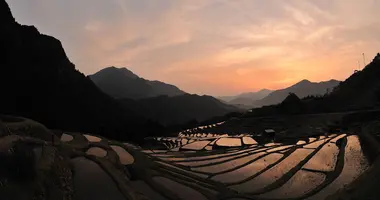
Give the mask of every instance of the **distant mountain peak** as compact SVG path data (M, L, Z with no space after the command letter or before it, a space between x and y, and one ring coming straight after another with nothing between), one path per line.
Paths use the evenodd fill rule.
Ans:
M306 79L301 80L300 82L296 83L296 85L299 84L308 84L312 83L312 82Z
M302 80L292 86L301 85L311 84L320 83L330 83L341 82L335 79L331 79L327 81L313 82L306 79L304 79Z
M265 88L258 91L259 92L267 92L272 90L270 90Z
M293 93L300 98L303 98L310 95L322 95L326 94L326 92L330 91L337 86L340 82L340 81L333 80L317 82L312 82L306 79L304 79L293 85L289 87L282 89L274 91L271 93L266 97L260 100L255 102L256 106L260 106L277 104L283 102L281 101L285 100L289 93Z
M120 67L113 66L109 67L109 68L119 71L127 72L134 73L132 71L125 67Z
M107 76L113 76L118 75L116 76L122 75L129 78L139 78L139 76L138 76L128 69L124 67L118 67L112 66L103 69L99 71L93 75L91 76L95 76L101 74L107 74Z
M106 70L115 71L124 71L131 72L131 73L133 72L128 69L129 68L123 67L109 66L111 67L107 67L99 71L108 71Z
M312 82L306 79L304 79L291 86L288 88L295 88L304 87L304 86L312 84Z
M116 98L128 98L137 99L153 97L163 95L173 96L180 95L186 93L175 86L157 80L153 81L147 80L138 76L128 69L124 67L118 67L112 66L103 69L94 74L89 76L94 83L104 92Z
M340 81L335 79L331 79L327 81L322 81L318 83L331 83L342 82Z

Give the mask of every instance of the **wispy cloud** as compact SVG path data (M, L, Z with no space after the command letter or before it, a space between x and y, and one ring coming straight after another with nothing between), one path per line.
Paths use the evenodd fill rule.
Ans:
M371 56L379 51L380 41L379 0L270 0L266 1L258 0L138 0L80 0L52 1L40 0L31 1L23 0L8 1L17 20L26 24L35 24L40 31L55 36L61 40L70 58L82 72L89 74L110 65L124 66L149 79L157 79L175 84L188 92L215 94L230 94L266 88L276 89L287 86L305 78L315 81L324 80L332 78L343 79L351 74L356 67L362 51Z

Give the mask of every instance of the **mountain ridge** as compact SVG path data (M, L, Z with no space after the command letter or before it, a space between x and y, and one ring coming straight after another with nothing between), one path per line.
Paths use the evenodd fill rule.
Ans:
M188 94L178 89L176 86L167 84L157 80L151 81L138 76L126 68L108 67L88 77L104 92L115 98L127 109L132 110L137 113L141 113L142 116L167 126L182 124L186 124L190 121L195 121L200 122L215 117L223 116L231 112L236 112L241 110L234 106L228 105L211 96L205 95Z
M163 127L123 107L115 100L101 91L89 78L75 68L74 64L69 60L60 41L54 37L42 34L33 26L20 25L14 18L8 5L4 0L0 0L0 50L5 53L0 54L0 83L4 86L1 91L4 95L0 99L0 110L2 114L21 116L33 119L46 125L52 129L62 129L70 131L77 131L90 132L116 139L136 141L148 135L156 134L163 131Z
M112 66L103 69L93 74L88 76L102 91L117 99L127 98L138 99L146 98L163 95L173 96L180 95L186 93L177 87L173 85L169 84L156 80L151 81L140 77L125 67L119 68Z
M231 96L217 97L222 100L223 100L227 103L233 105L246 109L249 109L253 107L259 107L268 105L272 105L280 103L286 98L289 93L294 93L301 98L312 95L323 95L327 92L331 92L340 82L340 81L333 79L326 81L314 82L304 79L292 85L282 89L274 90L263 89L256 92L249 92L240 94L236 96Z
M217 99L211 96L205 95L200 96L195 94L184 94L171 97L167 96L160 96L154 97L135 100L131 99L121 99L119 100L126 108L134 111L144 113L147 118L157 121L164 125L169 125L184 124L195 120L198 122L204 121L210 119L214 117L220 117L232 112L236 112L241 111L235 107L231 105L225 104L221 102Z
M250 113L247 113L247 117L256 117L301 114L340 113L355 111L365 111L361 114L355 115L347 118L345 123L349 123L350 120L366 120L377 116L371 116L371 114L366 114L366 111L372 110L378 110L380 107L380 80L378 76L380 73L380 53L378 53L373 60L360 71L356 71L350 76L348 78L341 82L328 93L324 95L314 96L308 96L301 99L296 94L292 93L288 94L287 98L287 102L282 102L278 104L252 109Z
M219 99L225 102L232 104L238 104L242 103L239 101L244 100L250 99L253 100L257 100L262 98L266 96L270 93L272 92L272 90L266 89L262 89L255 92L247 92L241 93L235 96L222 96L216 97Z
M314 82L305 79L300 81L295 84L283 89L276 90L271 93L267 96L261 99L254 102L253 103L254 106L257 107L269 105L272 105L280 103L287 97L289 93L293 93L297 95L299 98L303 98L307 96L314 95L324 95L324 94L332 91L334 87L335 87L341 82L334 79L332 79L328 81Z

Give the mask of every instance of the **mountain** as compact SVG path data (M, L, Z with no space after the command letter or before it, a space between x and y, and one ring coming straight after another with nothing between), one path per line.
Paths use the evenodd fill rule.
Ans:
M339 83L337 86L332 89L330 93L323 96L308 96L300 100L297 100L298 98L296 94L290 93L286 101L280 104L268 106L264 106L260 108L253 109L244 117L255 117L272 116L280 114L308 114L345 112L362 110L378 111L380 108L380 81L379 77L380 71L380 54L378 53L374 59L361 71L357 71L344 81ZM364 120L371 119L378 116L370 112L363 112L364 114L351 115L346 121L355 120ZM308 84L306 80L296 85L296 88L301 87L303 85Z
M158 81L151 81L141 78L126 68L107 67L94 74L89 76L92 81L104 92L115 98L128 98L137 99L153 97L162 95L173 96L185 94L186 93L175 86Z
M227 103L235 98L237 98L238 94L237 96L217 96L216 98L220 100L225 103Z
M342 110L350 110L355 109L370 108L374 106L378 106L380 102L380 81L379 77L380 71L380 54L378 53L370 63L361 71L357 71L348 78L332 91L331 94L326 97L325 100L331 106L331 110L337 109Z
M253 92L243 93L238 96L239 97L246 98L250 98L254 100L257 100L262 98L268 95L272 92L274 91L266 89L262 89L256 92Z
M221 99L232 105L239 106L237 107L248 109L254 107L259 107L268 105L272 105L280 103L290 94L288 93L293 93L299 97L299 98L303 98L307 96L314 95L323 95L327 92L331 92L340 82L336 80L332 80L323 82L315 83L317 82L311 82L307 80L303 80L287 88L273 91L265 89L261 90L257 92L248 93L244 93L234 97L232 96L218 97Z
M243 103L246 101L244 100L250 99L254 101L254 100L258 100L263 98L272 92L271 90L266 89L262 89L262 90L255 92L250 92L242 93L238 95L234 96L222 96L216 97L219 99L223 101L224 102L228 102L231 104L238 104ZM241 102L242 101L244 102Z
M172 85L157 81L151 81L141 78L128 69L124 68L108 67L88 77L104 92L120 100L124 107L137 113L138 113L147 118L158 122L164 125L174 125L185 123L187 123L192 120L203 121L213 117L222 116L230 112L240 111L235 106L227 105L212 97L206 96L191 95L184 92Z
M60 41L53 37L42 34L33 26L20 25L15 20L5 0L0 0L0 51L0 85L1 83L0 113L27 117L43 123L52 129L62 129L70 131L77 131L90 132L103 135L111 138L125 140L136 140L145 136L159 133L163 129L159 124L152 122L120 105L116 100L102 92L91 80L75 69L74 64L68 59Z
M339 85L340 81L334 80L316 83L317 82L311 82L307 80L303 80L287 88L274 91L267 96L261 99L254 102L253 104L256 108L257 107L268 105L272 105L280 103L290 94L288 93L293 93L299 97L299 98L303 98L307 96L314 95L323 95L329 92L333 91L334 88L338 85Z
M246 105L251 106L254 101L259 100L265 97L271 93L273 91L266 89L262 89L261 91L255 92L243 93L234 98L227 103L234 105L238 105L240 104L242 105Z
M137 100L130 99L126 99L120 100L125 107L134 111L140 113L144 114L144 116L150 119L155 120L161 123L166 125L170 125L186 123L192 120L203 121L214 117L226 115L227 113L239 111L236 107L229 105L223 103L213 97L204 95L204 96L195 95L187 94L171 97L165 96L161 96Z

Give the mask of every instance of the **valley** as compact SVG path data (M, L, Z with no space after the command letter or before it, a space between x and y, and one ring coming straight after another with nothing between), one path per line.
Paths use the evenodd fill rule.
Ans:
M11 200L190 200L265 200L380 199L380 193L377 188L380 183L380 52L368 64L362 54L364 67L351 73L343 82L329 78L315 83L301 77L310 65L289 67L288 54L280 55L288 57L277 73L268 63L276 57L267 58L259 52L252 53L244 47L241 54L266 58L265 62L258 62L260 77L242 66L234 71L231 66L218 66L226 60L218 58L213 72L203 63L193 69L182 63L175 55L182 59L184 51L173 51L168 63L161 69L159 78L175 74L171 79L181 83L181 87L154 79L149 80L132 72L132 68L150 75L157 73L155 66L164 63L165 52L160 41L175 40L170 42L170 49L188 45L193 35L178 40L172 35L155 38L153 47L145 44L149 39L141 38L129 41L134 34L120 33L119 38L127 38L120 49L111 47L118 37L102 41L90 49L105 48L103 55L118 54L129 62L121 62L114 58L98 63L104 67L96 72L88 75L83 74L69 58L61 41L51 36L43 34L34 26L21 24L16 21L7 2L0 0L0 48L4 53L0 54L0 82L2 86L0 100L0 200ZM277 90L262 89L233 96L217 96L193 94L181 89L183 85L196 91L200 85L215 94L241 90L233 84L247 83L247 73L257 78L257 83L273 82ZM94 33L105 27L100 21L74 28ZM82 53L83 43L97 40L87 36L85 40L69 52ZM236 45L227 37L221 37L229 42L226 47L241 45L240 37ZM196 11L197 5L175 8ZM86 51L96 63L98 54L91 51ZM216 83L226 86L216 92L209 88L214 88ZM193 64L200 60L198 51L191 60ZM242 57L233 53L226 62ZM140 62L142 69L128 66ZM204 43L212 38L207 37L195 42ZM114 62L126 67L115 67L107 62ZM319 68L313 72L328 77ZM76 59L79 65L92 62ZM245 88L263 88L267 87L245 85ZM115 6L124 12L128 6ZM260 69L263 63L269 66L267 70ZM278 31L281 36L288 31ZM136 56L145 52L148 56ZM101 1L92 3L99 6ZM264 40L266 35L258 35ZM181 65L177 70L173 65ZM246 35L240 32L239 37Z

